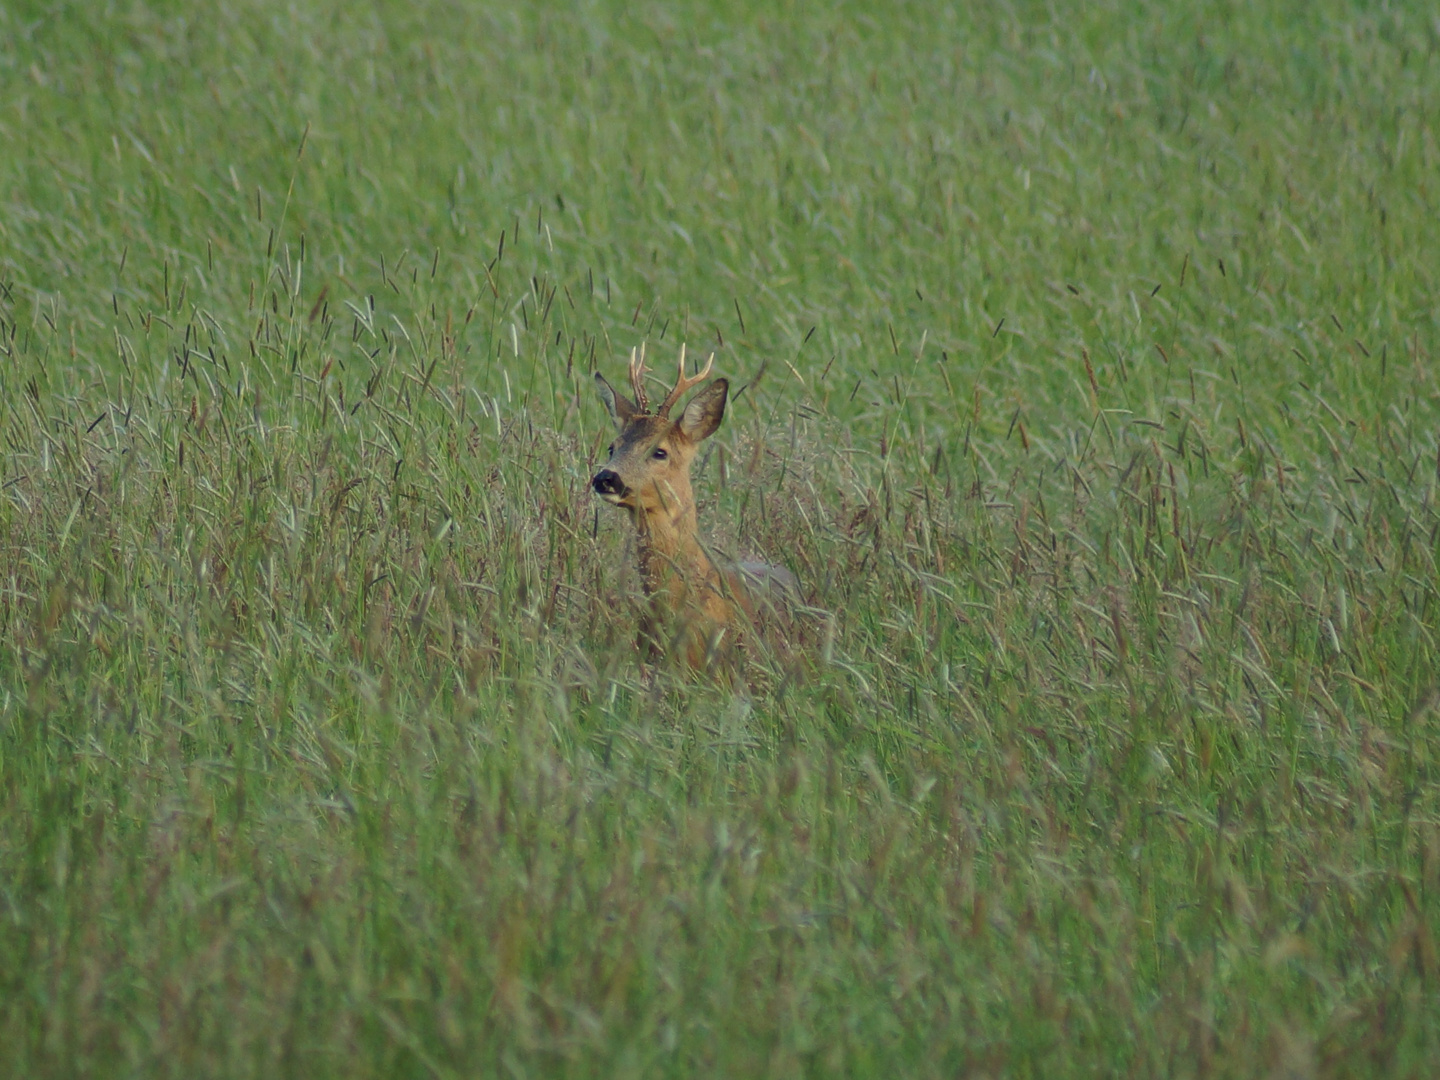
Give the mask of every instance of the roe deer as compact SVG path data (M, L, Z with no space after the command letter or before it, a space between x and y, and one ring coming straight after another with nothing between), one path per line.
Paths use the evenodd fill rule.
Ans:
M691 398L677 421L668 415L683 393L705 380L713 366L713 353L702 371L690 378L685 374L685 347L681 345L677 383L652 413L644 386L644 347L631 355L629 374L634 402L618 394L599 372L594 373L598 388L619 433L609 448L609 463L593 476L592 488L600 498L629 512L636 529L639 569L647 602L642 614L638 643L647 662L666 654L695 668L707 668L730 649L740 622L737 605L746 622L753 621L755 600L766 591L793 595L798 586L790 571L756 562L717 567L699 541L690 470L699 443L719 429L726 407L729 381L718 377Z

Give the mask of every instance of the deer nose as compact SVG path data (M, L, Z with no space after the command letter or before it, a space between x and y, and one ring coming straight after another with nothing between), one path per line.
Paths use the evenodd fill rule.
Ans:
M626 490L625 485L617 473L609 469L604 469L597 473L592 480L592 486L595 492L600 495L610 495L623 496Z

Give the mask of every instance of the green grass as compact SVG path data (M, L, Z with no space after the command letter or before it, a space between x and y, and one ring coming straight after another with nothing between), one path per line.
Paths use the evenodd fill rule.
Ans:
M0 1066L12 1076L1432 1076L1440 1056L1440 610L1436 352L1440 347L1440 28L1419 7L1321 4L894 5L519 5L280 3L21 3L0 3ZM792 646L756 655L747 694L637 670L624 523L586 491L608 422L589 382L644 340L659 358L711 346L740 393L697 477L702 525L720 548L785 563L803 579L810 607Z

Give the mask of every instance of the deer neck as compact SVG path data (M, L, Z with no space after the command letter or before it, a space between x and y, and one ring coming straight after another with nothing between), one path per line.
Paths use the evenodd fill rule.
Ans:
M696 511L692 497L686 492L676 494L656 509L637 508L633 514L637 530L637 550L644 591L652 598L668 604L674 612L682 609L697 590L709 583L717 574L698 541Z

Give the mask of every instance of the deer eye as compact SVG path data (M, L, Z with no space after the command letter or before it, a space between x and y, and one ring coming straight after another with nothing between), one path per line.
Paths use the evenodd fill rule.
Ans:
M608 457L613 458L614 454L614 445L613 443L607 448L607 453Z
M653 452L652 457L657 460L664 460L668 458L668 452L663 448L657 447Z

